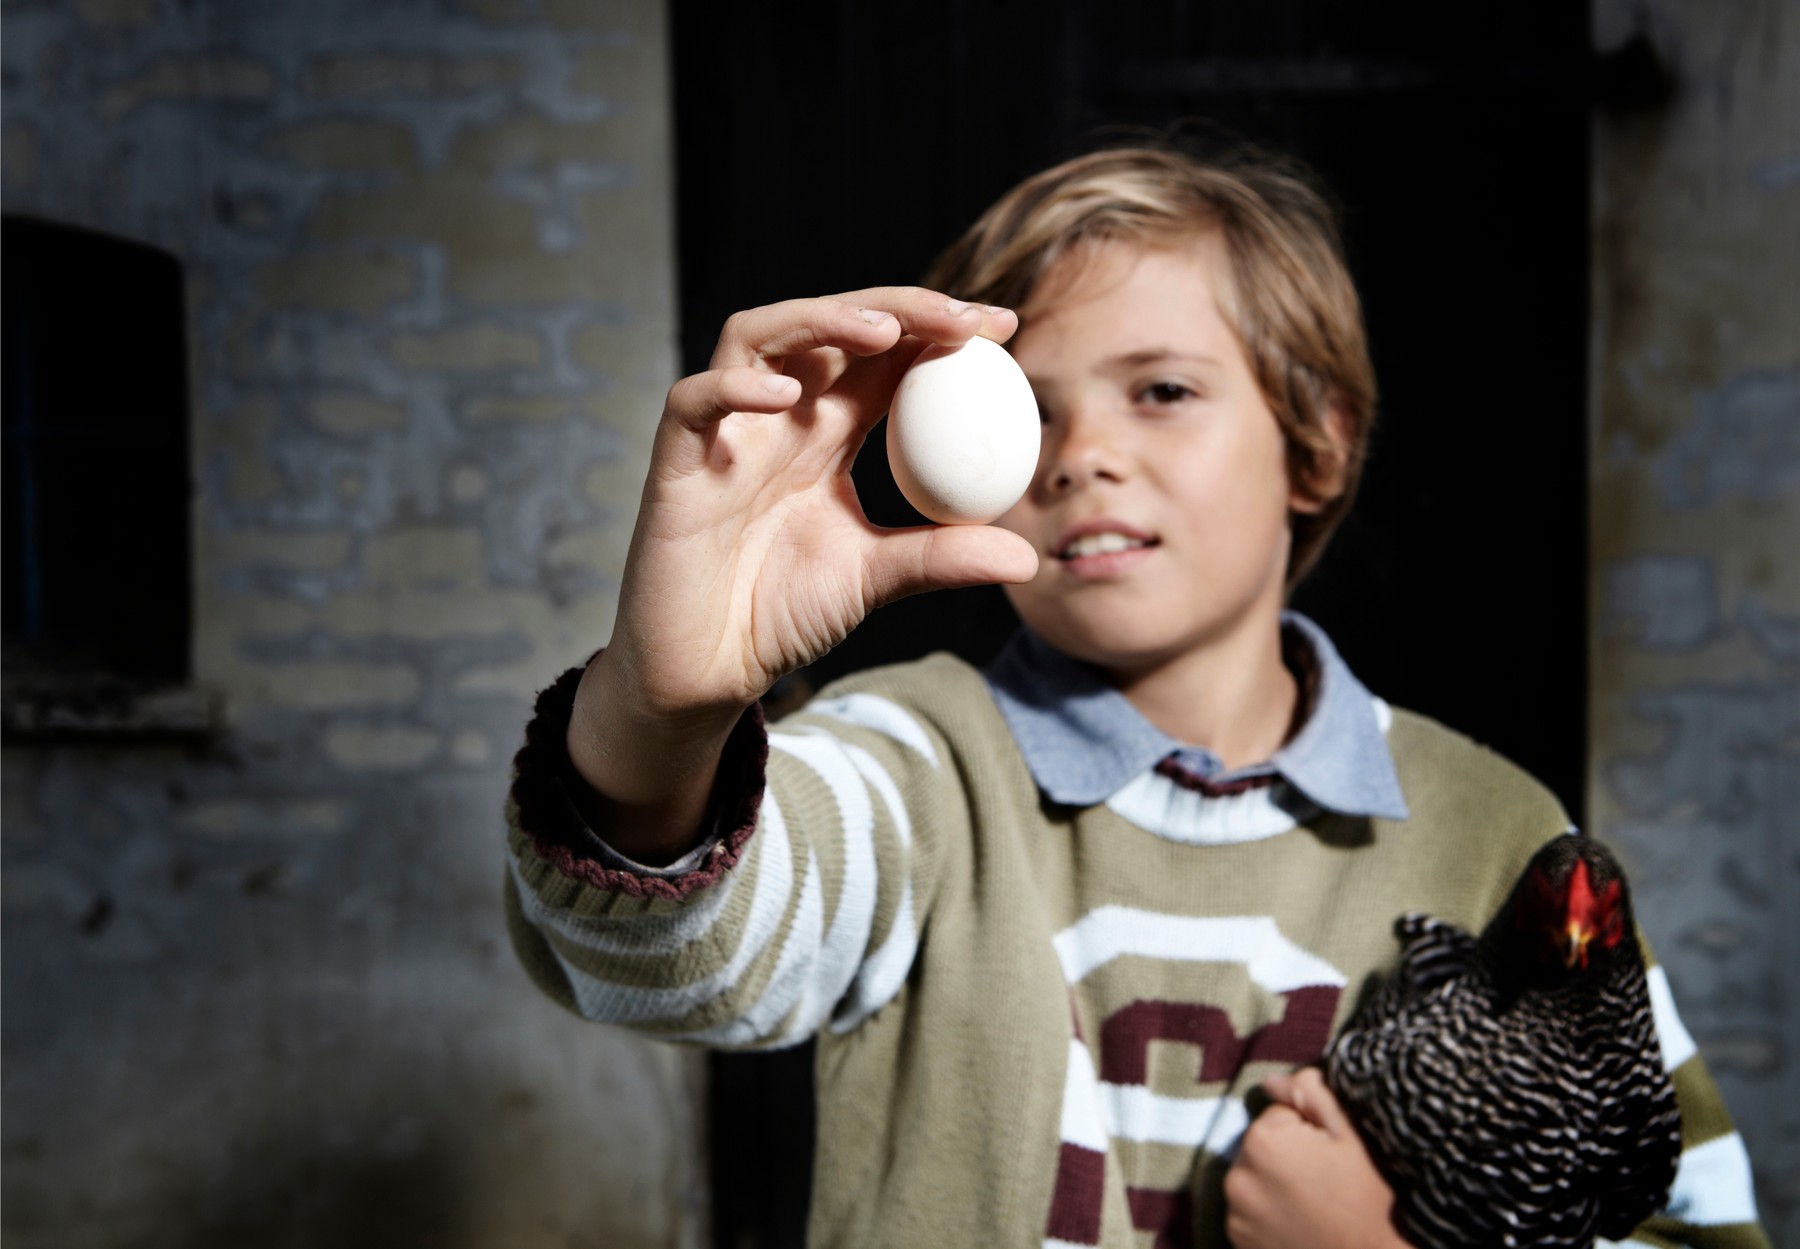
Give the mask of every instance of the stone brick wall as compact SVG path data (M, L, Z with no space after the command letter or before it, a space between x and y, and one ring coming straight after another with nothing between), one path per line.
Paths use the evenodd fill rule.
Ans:
M531 693L605 639L649 440L674 364L669 118L661 4L642 0L65 0L8 0L4 8L4 207L142 240L180 256L188 274L196 485L196 679L222 697L229 729L216 748L8 748L4 765L4 1234L8 1245L696 1245L701 1237L694 1064L671 1051L570 1021L526 983L505 945L499 904L501 797Z
M1644 35L1668 71L1667 103L1601 113L1596 129L1593 504L1593 642L1590 803L1598 832L1620 843L1637 878L1640 915L1667 967L1685 1017L1726 1092L1757 1169L1762 1210L1777 1245L1800 1245L1800 543L1800 20L1782 0L1716 5L1704 0L1599 0L1595 34L1602 50Z

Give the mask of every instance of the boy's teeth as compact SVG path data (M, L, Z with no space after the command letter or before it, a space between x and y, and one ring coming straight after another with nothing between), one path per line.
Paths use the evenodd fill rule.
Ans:
M1145 542L1114 532L1103 532L1080 537L1069 544L1065 553L1068 558L1081 558L1089 556L1119 552L1144 546Z

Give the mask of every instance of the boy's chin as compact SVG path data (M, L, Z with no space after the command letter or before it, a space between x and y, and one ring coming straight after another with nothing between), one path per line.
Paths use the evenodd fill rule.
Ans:
M1122 683L1132 675L1154 668L1164 656L1157 648L1145 645L1142 639L1123 639L1115 631L1109 636L1076 626L1063 620L1035 622L1026 616L1026 624L1045 641L1061 653L1103 671L1117 683Z

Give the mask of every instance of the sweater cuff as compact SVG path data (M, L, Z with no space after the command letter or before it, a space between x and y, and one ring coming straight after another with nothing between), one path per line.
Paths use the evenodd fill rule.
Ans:
M586 666L572 667L539 695L520 750L515 757L512 796L520 830L529 838L537 855L567 877L606 892L676 900L717 883L739 860L755 826L765 786L768 743L761 703L748 707L726 741L702 828L706 831L696 848L663 869L640 865L613 850L585 820L572 796L585 788L568 756L566 741L575 695Z

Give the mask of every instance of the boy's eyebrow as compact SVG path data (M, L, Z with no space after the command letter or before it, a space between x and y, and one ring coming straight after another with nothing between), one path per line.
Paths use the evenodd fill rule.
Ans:
M1207 354L1182 351L1172 348L1157 347L1120 353L1100 359L1099 368L1108 373L1121 373L1161 364L1180 362L1216 369L1224 369L1224 362L1218 357ZM1028 380L1035 392L1053 392L1056 388L1056 380L1027 373Z
M1103 359L1102 366L1110 368L1136 368L1173 361L1180 361L1216 367L1222 363L1217 357L1207 354L1182 351L1173 348L1157 347L1122 353Z

